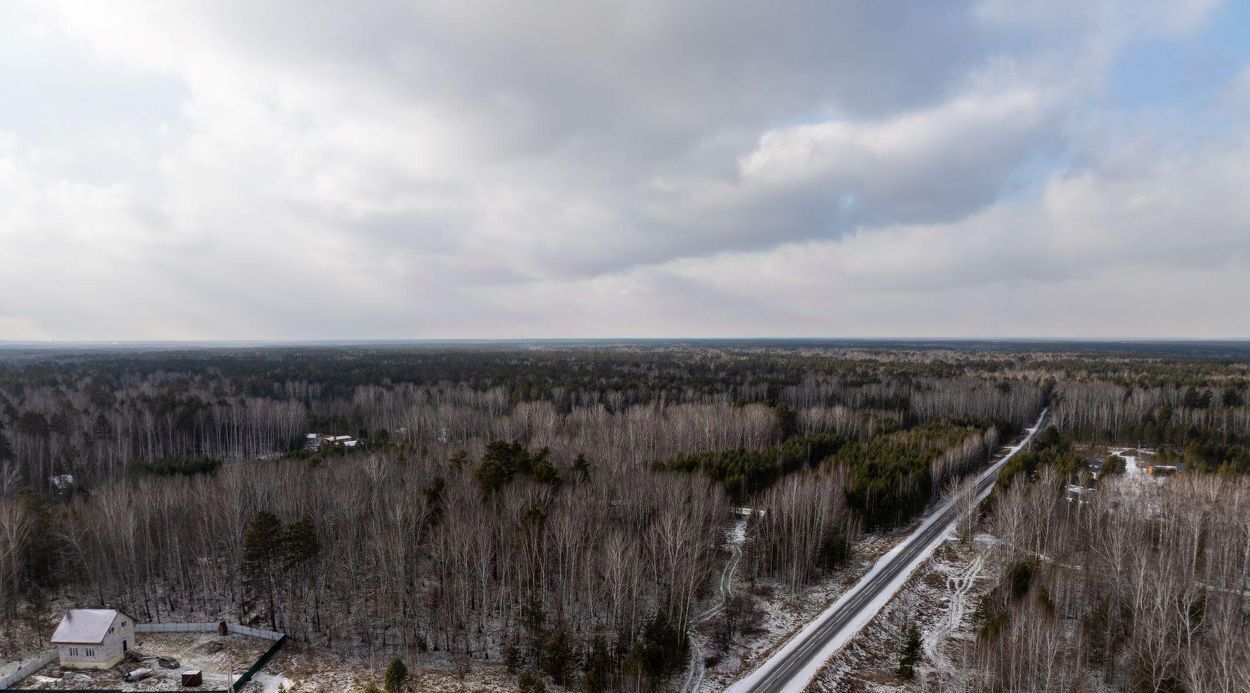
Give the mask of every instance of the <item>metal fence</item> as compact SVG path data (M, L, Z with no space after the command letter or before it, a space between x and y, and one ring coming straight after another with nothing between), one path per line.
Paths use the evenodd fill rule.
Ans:
M245 626L232 624L228 624L228 630L230 633L246 635L253 637L275 641L284 639L287 636L283 633L278 632L252 628Z
M206 622L202 623L135 623L135 633L175 633L198 632L217 632L220 626L219 622ZM285 637L284 633L253 628L237 624L227 623L228 633L244 635L275 641Z
M256 663L243 674L230 688L230 692L236 691L251 681L252 677L264 667L276 653L285 644L286 638L285 634L277 634L280 636L266 652L258 659Z
M225 690L204 690L200 693L235 693L243 688L272 658L285 643L287 638L285 634L278 632L252 628L238 624L227 624L227 631L232 634L244 635L274 641L267 651L258 658L256 662ZM16 671L0 679L0 693L22 693L33 689L20 689L11 687L57 659L58 653L53 649L24 664ZM135 623L135 633L175 633L198 632L218 632L220 623ZM61 693L127 693L121 689L80 689L78 690L62 690Z
M136 623L134 627L136 633L175 633L198 632L216 632L220 624L211 622L203 623Z

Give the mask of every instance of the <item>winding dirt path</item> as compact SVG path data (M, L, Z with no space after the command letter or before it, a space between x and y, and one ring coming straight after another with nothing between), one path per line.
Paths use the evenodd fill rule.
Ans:
M691 624L693 629L720 613L733 590L733 582L738 565L741 559L747 519L744 517L736 522L734 526L728 531L726 543L730 548L731 556L720 576L717 602L706 610L692 619ZM681 689L681 693L695 693L702 686L705 670L703 650L697 633L693 633L690 639L691 649L691 660Z

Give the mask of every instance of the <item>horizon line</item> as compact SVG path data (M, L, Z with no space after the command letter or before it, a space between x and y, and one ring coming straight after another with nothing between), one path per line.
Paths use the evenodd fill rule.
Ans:
M294 346L305 345L388 344L492 344L523 343L690 342L878 342L883 343L902 342L943 343L971 342L991 343L1250 343L1250 337L1078 337L1074 336L1052 337L1013 336L1007 337L969 336L768 336L700 336L620 337L377 337L355 338L216 338L194 339L96 339L0 340L0 348L73 346L216 345Z

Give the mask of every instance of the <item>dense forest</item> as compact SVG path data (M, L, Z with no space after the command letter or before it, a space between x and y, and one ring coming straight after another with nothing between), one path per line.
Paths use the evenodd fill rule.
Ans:
M352 652L443 652L541 675L557 684L593 690L654 689L684 667L690 621L726 558L720 546L740 507L753 508L745 570L793 592L848 560L859 535L907 525L1051 406L1055 437L1151 444L1197 472L1246 472L1250 424L1244 360L1193 356L955 349L676 344L663 346L597 345L306 348L21 352L0 356L0 619L20 619L52 598L123 607L140 619L228 618L282 629L298 640ZM1050 439L1013 468L994 505L998 513L1027 497L1039 477L1083 463ZM354 436L358 446L305 449L309 433ZM1064 532L1095 532L1076 521L1047 528L1047 543ZM1233 493L1239 481L1193 481L1192 486ZM1042 539L1020 536L1021 546L1045 553ZM1118 658L1128 645L1116 642L1105 656ZM1009 615L1017 602L1005 598L998 610Z
M982 600L977 615L980 625L974 666L981 674L978 687L992 691L1093 690L1102 686L1131 691L1241 691L1250 686L1250 628L1247 623L1247 603L1250 599L1250 480L1243 476L1185 474L1172 477L1164 484L1131 483L1116 473L1100 478L1098 490L1075 503L1065 498L1063 475L1044 459L1034 472L1020 474L998 491L992 513L992 525L1006 569L1002 583Z

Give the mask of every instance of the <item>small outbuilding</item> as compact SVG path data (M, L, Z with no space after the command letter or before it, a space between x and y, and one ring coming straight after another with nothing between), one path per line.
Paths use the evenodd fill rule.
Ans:
M124 658L125 654L135 643L133 618L122 612L111 609L76 609L66 612L50 641L57 648L61 667L75 669L107 669L117 664Z
M305 440L305 449L311 451L318 451L322 446L339 447L347 447L351 448L357 446L358 440L348 435L323 435L316 433L307 433Z
M74 489L75 479L72 474L62 474L49 477L49 482L53 489L58 493L69 493Z

